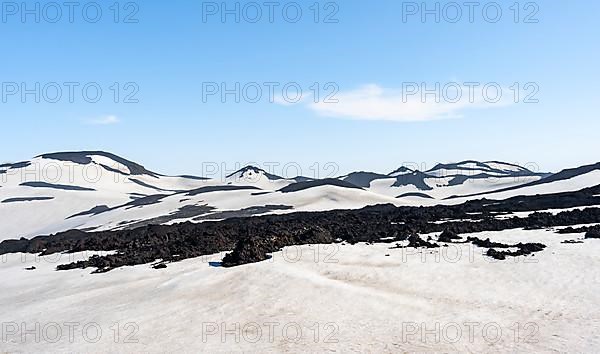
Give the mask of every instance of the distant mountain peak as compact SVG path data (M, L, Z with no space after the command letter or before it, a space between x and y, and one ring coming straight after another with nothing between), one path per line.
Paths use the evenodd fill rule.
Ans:
M281 180L285 178L267 172L260 168L252 165L248 165L235 172L231 174L226 176L226 178L243 178L247 177L252 178L256 175L264 175L267 179L272 180Z
M149 175L155 177L160 176L157 173L147 170L144 166L111 153L103 151L72 151L70 152L61 152L49 153L36 156L36 158L52 159L54 160L71 162L83 165L89 164L93 162L92 156L101 156L109 159L120 165L127 167L131 175ZM117 166L102 166L113 171Z
M412 169L405 166L401 166L401 167L395 170L388 174L388 176L396 177L397 176L403 174L412 173L416 171Z
M469 175L490 174L498 177L503 176L514 176L533 175L537 174L522 166L516 164L499 161L490 161L482 162L474 160L465 160L460 162L450 163L439 163L425 173L437 175L438 177L445 176Z

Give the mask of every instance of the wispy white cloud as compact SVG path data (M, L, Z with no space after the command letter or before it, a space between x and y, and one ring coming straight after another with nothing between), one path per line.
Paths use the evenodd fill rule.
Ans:
M369 84L354 90L341 92L336 95L337 103L327 102L309 103L310 108L322 116L362 120L376 120L405 122L412 121L423 121L456 118L461 118L466 110L474 108L478 109L495 108L512 104L510 91L502 86L499 99L495 87L487 88L487 92L484 92L484 86L480 85L476 87L457 84L446 90L441 90L441 94L431 94L423 95L424 89L406 86L401 89L388 89L375 84ZM436 86L429 85L428 90Z
M119 123L120 121L118 117L114 115L109 115L94 119L87 121L88 124L97 125L110 125Z

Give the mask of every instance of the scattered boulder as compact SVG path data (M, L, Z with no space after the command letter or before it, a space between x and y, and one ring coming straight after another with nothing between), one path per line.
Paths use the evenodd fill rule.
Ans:
M562 234L566 234L585 233L592 232L592 236L595 233L600 233L600 225L597 225L593 226L585 226L577 228L574 228L570 226L559 230L558 229L557 233ZM594 238L596 237L592 237L590 238Z
M510 245L496 242L492 242L488 237L485 241L476 237L468 237L467 240L468 241L475 245L479 247L486 248L508 248L515 247Z
M408 237L408 239L409 243L407 247L416 248L437 248L441 247L437 244L433 243L432 242L423 240L418 234L413 234Z
M238 242L233 251L225 256L222 261L222 267L232 267L249 263L261 262L268 259L267 250L270 249L270 245L267 240L256 237L249 237Z
M497 260L505 260L507 255L507 252L504 252L498 251L494 249L489 249L486 253L487 256Z
M521 243L515 245L507 245L503 248L517 248L517 251L499 251L492 248L489 249L486 254L488 256L497 260L505 260L507 256L513 257L524 256L545 250L546 246L539 243L527 243L525 244Z
M600 239L600 226L594 226L590 228L585 235L585 238L588 239Z
M462 238L455 233L455 232L447 230L444 230L440 235L438 238L438 242L451 243L455 240L461 240Z
M406 239L409 243L406 245L402 245L398 244L397 243L395 247L391 247L390 249L409 248L437 248L441 247L437 244L424 240L417 234L410 234Z

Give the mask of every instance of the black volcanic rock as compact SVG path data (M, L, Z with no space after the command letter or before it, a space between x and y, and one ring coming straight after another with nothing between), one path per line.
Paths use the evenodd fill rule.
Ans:
M239 241L233 251L233 252L226 254L222 262L222 267L231 267L251 263L260 262L268 259L267 252L274 252L272 241L258 237L251 237L240 241Z
M408 240L409 247L437 247L436 240L424 241L419 235L448 231L457 234L474 233L526 228L547 228L600 222L600 208L575 209L554 214L534 212L523 218L493 218L491 213L508 213L516 211L530 211L590 205L598 205L598 198L593 196L600 194L600 186L579 191L537 196L522 196L500 201L483 200L471 201L458 205L440 205L429 207L397 207L388 204L372 206L357 210L335 210L323 212L302 212L289 214L257 216L250 218L232 218L221 221L194 224L189 222L170 225L149 225L132 229L92 232L74 230L47 236L39 236L32 239L8 240L0 242L0 254L24 252L45 255L61 252L100 251L117 251L103 256L94 256L87 260L57 266L58 270L93 267L98 272L105 272L119 267L153 263L157 260L166 263L233 250L224 261L226 267L268 259L268 254L287 246L313 244L329 244L343 242L347 244L366 243L398 242ZM511 245L471 237L465 240L477 246L495 250L489 252L490 257L501 258L515 257L538 252L545 247L540 244L521 244ZM453 239L455 235L447 234L441 240Z
M538 243L528 243L524 244L520 243L516 245L505 245L501 248L519 248L515 251L498 251L492 248L488 250L486 254L490 257L499 260L505 260L508 256L512 257L525 256L537 252L543 251L546 247L545 245Z
M231 267L239 265L263 261L270 258L268 253L276 252L287 246L313 244L329 244L335 242L330 232L323 228L319 227L305 227L286 235L277 236L261 235L255 235L238 241L233 251L224 257L222 263L222 267Z
M485 240L480 239L476 237L468 237L467 240L468 241L475 245L479 247L488 248L508 248L515 247L510 245L496 242L492 242L489 238Z
M586 233L585 236L586 239L600 239L600 225L596 226L591 227Z
M440 235L438 238L438 242L451 243L455 240L461 240L462 238L455 233L455 232L447 230L444 230Z
M411 234L404 238L399 238L398 240L408 241L408 245L403 245L397 244L394 247L390 247L390 249L415 248L437 248L441 247L437 244L429 242L433 240L429 237L428 240L424 240L417 234Z
M566 234L583 233L587 232L588 228L587 227L581 228L575 228L568 226L570 227L563 228L558 230L556 233L561 234Z
M436 248L440 247L439 245L428 241L423 240L420 236L416 234L412 234L407 239L409 243L406 247L415 248Z

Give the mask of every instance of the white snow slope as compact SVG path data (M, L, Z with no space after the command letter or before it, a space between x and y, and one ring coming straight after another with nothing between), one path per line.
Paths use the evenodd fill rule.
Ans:
M187 260L169 265L168 269L154 270L148 265L122 268L103 274L90 274L90 270L55 271L57 256L42 257L14 254L5 256L0 267L3 290L0 294L3 331L0 352L36 353L40 352L183 353L280 353L284 352L395 353L413 352L442 353L594 353L600 346L600 273L595 269L600 259L600 243L590 239L584 244L561 244L561 240L579 238L583 235L560 235L547 231L507 230L474 235L502 242L542 242L549 247L534 256L495 263L482 255L482 250L465 244L431 251L388 249L389 245L320 245L286 248L270 261L228 269L212 267L210 262L221 260L220 255ZM35 271L23 271L30 266L38 267Z

